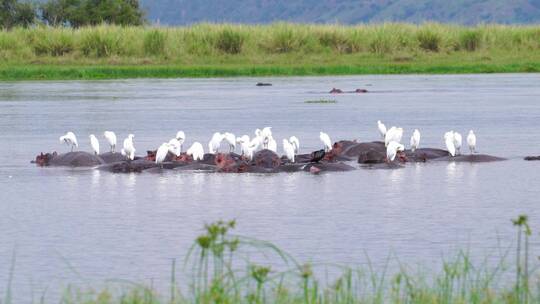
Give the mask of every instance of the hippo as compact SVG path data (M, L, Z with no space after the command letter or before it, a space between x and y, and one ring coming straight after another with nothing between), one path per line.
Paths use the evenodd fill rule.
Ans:
M507 159L503 158L484 154L470 154L468 155L457 155L453 157L449 156L436 158L433 160L440 161L462 162L474 162L472 163L486 162L503 161Z
M432 148L419 148L414 151L410 150L405 150L405 154L409 162L425 162L428 160L432 160L434 159L447 157L450 155L448 151L440 149Z
M340 89L336 88L332 88L329 92L331 94L340 94L344 92Z
M124 161L107 164L99 167L98 169L108 171L115 173L139 173L145 170L152 168L158 167L155 162L147 160L143 158L139 158L132 161L128 160L129 161Z
M40 153L33 162L40 166L58 166L81 167L92 167L102 165L106 162L98 156L87 152L77 151L75 152L70 152L62 154L59 154L55 152L51 153Z
M356 93L366 93L369 91L366 89L361 89L359 88L354 91Z
M107 164L124 161L126 161L128 158L120 153L107 152L105 153L99 154L99 157Z
M255 85L258 86L272 86L272 84L270 83L259 82Z
M535 161L540 160L540 156L526 156L524 159L524 160L529 161Z

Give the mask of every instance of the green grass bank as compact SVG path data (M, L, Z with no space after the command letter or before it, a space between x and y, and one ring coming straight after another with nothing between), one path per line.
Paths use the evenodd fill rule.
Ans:
M265 25L201 24L184 27L123 27L106 25L73 29L48 27L20 28L0 32L0 80L49 79L97 79L151 77L218 77L241 76L388 74L425 73L432 74L457 73L540 72L540 26L522 26L482 25L470 27L432 23L417 25L396 23L350 26L277 23Z

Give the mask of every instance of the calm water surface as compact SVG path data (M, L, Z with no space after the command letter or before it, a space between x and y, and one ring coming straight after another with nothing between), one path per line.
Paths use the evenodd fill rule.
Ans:
M437 264L442 255L468 246L475 256L482 257L498 248L498 239L509 246L514 234L509 220L522 212L530 215L533 228L540 229L539 186L540 162L522 162L522 156L540 154L540 74L515 75L399 76L201 79L38 82L0 82L0 291L6 286L12 253L16 252L15 274L12 287L15 298L38 294L47 287L51 296L73 281L98 282L118 278L159 284L167 281L172 257L182 259L204 223L219 219L238 219L238 233L271 241L302 261L364 264L366 252L380 265L391 251L407 263ZM195 140L206 143L214 131L233 131L236 135L253 134L253 129L271 125L279 144L284 136L297 135L300 139L302 152L308 152L319 148L318 132L324 130L334 139L376 140L376 119L405 128L405 143L415 127L422 131L422 146L443 147L442 134L451 129L460 131L464 136L471 127L477 132L479 152L510 158L504 162L481 164L438 163L412 164L401 170L360 170L314 176L304 173L266 175L244 174L167 173L163 174L114 174L92 170L57 168L38 168L28 163L40 151L66 151L57 138L70 129L78 135L81 149L90 151L88 133L98 134L104 148L103 130L115 130L120 142L128 133L134 133L138 154L154 149L181 129L186 132L188 146ZM331 95L324 93L333 87L350 90L361 87L370 90L369 94ZM305 100L336 99L336 104L307 104ZM273 87L254 87L256 81L271 81Z

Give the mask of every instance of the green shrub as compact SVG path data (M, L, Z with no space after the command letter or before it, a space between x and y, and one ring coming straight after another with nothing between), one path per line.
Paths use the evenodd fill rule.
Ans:
M331 48L336 51L340 53L352 53L355 49L351 40L345 33L336 31L323 31L319 33L318 38L320 44L325 47Z
M45 33L40 31L34 34L31 42L35 55L41 55L62 56L72 52L74 50L75 46L74 40L72 34L63 31L51 33Z
M220 51L224 53L233 54L238 54L242 52L242 49L245 38L241 33L233 30L229 28L225 28L217 34L216 41L216 48Z
M424 30L420 30L417 34L417 39L419 43L419 47L424 50L427 51L438 52L440 48L441 40L442 40L439 34L428 29L422 29Z
M80 43L81 50L85 56L103 57L108 57L112 55L121 53L120 37L116 35L113 32L90 28L89 31L85 32Z
M166 34L158 30L150 30L152 31L145 33L143 45L145 54L152 56L164 55L165 51Z
M477 50L480 46L481 42L481 37L480 32L473 30L467 30L463 32L462 32L460 36L460 47L470 52Z
M299 33L294 31L292 27L287 25L280 25L275 28L271 30L271 36L266 47L270 52L279 53L286 53L300 50L301 47L306 44L306 39Z
M392 52L393 48L393 44L391 40L390 41L390 36L381 31L376 31L376 32L372 34L370 39L369 42L369 48L370 52L377 54L387 54Z

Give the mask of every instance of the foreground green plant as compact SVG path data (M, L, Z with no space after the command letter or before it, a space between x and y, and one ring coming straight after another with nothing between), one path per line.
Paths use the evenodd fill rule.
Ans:
M335 265L302 264L270 243L232 234L237 222L218 221L204 226L204 232L196 240L187 255L183 268L191 283L179 286L176 279L176 264L174 260L172 264L170 296L163 296L150 286L135 284L111 284L106 289L86 291L69 286L65 291L61 303L142 303L146 304L163 303L374 303L427 303L431 304L478 303L538 303L540 299L540 281L536 273L529 268L528 261L529 251L528 238L531 232L526 215L513 220L518 234L516 269L507 266L506 261L509 251L504 251L498 256L489 256L480 263L474 263L468 251L461 251L451 259L443 259L440 270L429 275L422 271L413 269L402 263L398 257L389 256L385 264L376 268L366 255L367 267L350 267ZM6 292L5 303L11 303L10 281ZM322 272L327 274L323 281L317 275ZM516 282L512 282L512 271L515 271ZM10 279L13 274L14 259L10 271ZM397 269L392 274L388 269ZM258 259L257 264L251 258ZM493 258L498 261L493 265Z

